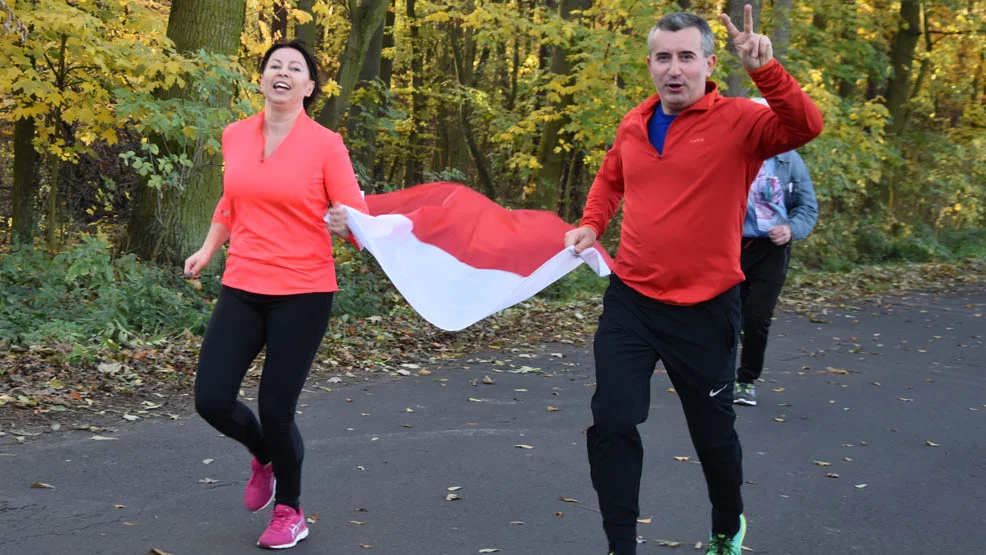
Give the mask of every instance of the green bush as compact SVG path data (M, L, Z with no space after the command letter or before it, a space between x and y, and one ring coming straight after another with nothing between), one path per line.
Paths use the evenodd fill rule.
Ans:
M184 280L176 273L140 262L132 255L114 256L106 240L96 236L84 236L82 240L54 257L28 246L14 246L0 261L0 286L3 292L0 302L0 343L29 345L36 344L58 344L70 346L76 351L116 346L125 341L147 341L180 334L186 330L198 334L202 333L210 311L210 302L218 293L218 284L198 290L193 284Z

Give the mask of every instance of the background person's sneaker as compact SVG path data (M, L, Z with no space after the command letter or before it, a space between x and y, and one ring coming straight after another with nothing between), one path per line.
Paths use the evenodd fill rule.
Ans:
M753 406L757 406L756 390L753 383L748 383L736 382L734 390L734 403L744 405Z
M711 535L708 549L705 555L742 555L742 543L745 536L746 528L746 518L741 514L740 517L740 529L733 537L729 538L723 534Z
M292 547L308 536L308 530L302 510L295 511L291 506L277 504L275 507L273 516L266 530L259 538L257 545L263 548L272 549L282 549Z
M255 457L251 462L251 476L247 483L244 494L244 505L250 512L257 512L263 509L273 500L276 482L274 475L272 464L263 465Z

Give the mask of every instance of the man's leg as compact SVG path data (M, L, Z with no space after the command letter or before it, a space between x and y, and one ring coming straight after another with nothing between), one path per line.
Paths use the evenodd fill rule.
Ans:
M650 382L658 356L655 350L641 335L641 325L628 288L614 277L604 297L604 308L594 342L596 374L596 389L591 402L593 425L587 430L587 448L592 483L597 493L610 552L619 555L634 555L636 551L636 521L639 515L639 491L644 450L636 426L646 420L650 399Z
M676 326L661 337L661 355L673 385L680 399L693 443L703 468L712 507L712 533L733 536L739 529L739 516L744 511L740 490L742 482L742 450L734 427L735 417L732 393L739 315L739 288L734 288L711 300L690 307L669 307L669 314L673 314Z
M743 270L746 276L742 306L742 321L743 325L742 346L740 365L737 371L737 381L743 384L751 383L758 379L762 373L769 329L776 304L785 281L790 254L790 245L778 247L766 239L757 239L753 244L743 250L742 259Z

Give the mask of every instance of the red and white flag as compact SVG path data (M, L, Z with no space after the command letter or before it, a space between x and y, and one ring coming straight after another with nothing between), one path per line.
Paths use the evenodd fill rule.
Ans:
M348 224L360 245L369 250L402 295L421 316L434 325L448 331L460 330L496 312L528 299L585 262L600 276L609 276L612 260L599 244L575 256L573 249L564 247L564 234L574 228L552 212L537 210L507 210L474 190L459 184L440 182L421 185L390 193L366 196L370 216L347 207Z

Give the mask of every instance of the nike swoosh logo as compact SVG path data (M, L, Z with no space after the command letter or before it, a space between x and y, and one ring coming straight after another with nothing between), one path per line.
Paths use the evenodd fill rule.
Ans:
M730 384L727 384L717 390L710 390L709 395L710 397L714 397L716 396L726 388Z

